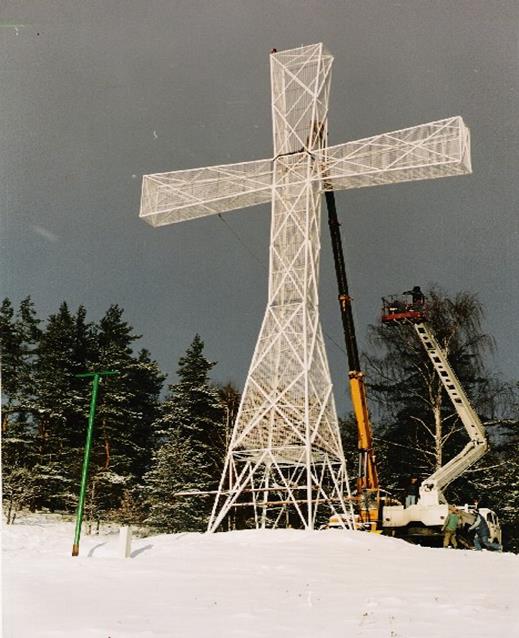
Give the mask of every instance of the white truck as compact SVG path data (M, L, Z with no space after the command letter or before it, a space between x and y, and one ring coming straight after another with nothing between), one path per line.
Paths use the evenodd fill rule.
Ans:
M417 303L405 303L384 299L384 309L381 321L387 324L392 322L412 324L434 367L470 439L464 448L454 457L422 482L419 488L419 495L416 504L405 507L401 505L387 505L383 507L383 518L382 525L385 533L410 536L438 535L448 515L449 506L443 492L447 486L461 475L484 455L488 449L488 443L484 427L450 365L445 353L436 340L427 321L426 309L423 298ZM486 519L490 532L490 540L497 540L501 545L501 530L497 515L491 510L481 507L480 512ZM463 523L472 523L475 518L475 508L467 505L456 507Z

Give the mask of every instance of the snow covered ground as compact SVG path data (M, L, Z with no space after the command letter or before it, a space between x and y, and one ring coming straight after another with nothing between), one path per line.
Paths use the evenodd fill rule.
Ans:
M422 638L519 636L519 555L421 548L392 538L337 530L307 533L293 530L231 532L213 535L190 534L164 535L134 540L131 559L118 558L118 539L116 535L82 536L80 558L70 557L74 525L39 516L3 528L3 638L52 638L255 637Z

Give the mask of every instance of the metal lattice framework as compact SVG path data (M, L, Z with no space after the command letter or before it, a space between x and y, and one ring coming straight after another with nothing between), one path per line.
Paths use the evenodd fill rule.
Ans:
M310 529L314 527L322 505L352 521L346 469L319 317L318 281L319 273L321 193L325 190L340 190L470 173L469 131L459 116L330 147L326 146L328 105L333 58L320 43L270 55L274 154L271 159L144 176L140 217L156 227L272 201L272 212L268 303L246 382L209 528L215 532L233 506L252 505L257 526L276 525L288 520L288 511Z

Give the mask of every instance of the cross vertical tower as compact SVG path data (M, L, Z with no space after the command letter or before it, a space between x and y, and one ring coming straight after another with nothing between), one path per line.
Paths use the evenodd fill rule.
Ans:
M272 212L268 301L263 323L247 379L227 460L226 477L230 472L233 486L225 498L216 498L210 529L216 529L230 506L243 489L258 490L274 507L277 501L291 502L305 527L313 528L318 501L324 500L341 510L345 470L331 381L319 319L318 285L319 273L321 189L320 181L321 163L313 154L325 147L332 56L320 44L271 55L271 70L274 155L272 173ZM261 524L265 526L267 505L263 505Z
M271 70L274 159L144 176L140 217L157 226L272 201L268 303L245 386L208 530L215 532L233 507L252 506L257 528L297 521L308 529L314 528L323 505L334 513L351 514L346 469L319 317L318 280L320 244L320 201L323 190L335 190L470 173L469 134L461 118L456 117L331 147L326 147L328 102L333 57L319 44L271 54Z

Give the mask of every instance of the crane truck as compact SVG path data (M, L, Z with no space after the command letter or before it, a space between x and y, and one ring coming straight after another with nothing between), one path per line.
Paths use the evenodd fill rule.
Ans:
M417 502L407 507L400 505L384 505L382 519L382 525L386 533L403 536L429 536L439 532L448 514L448 505L444 492L447 487L480 459L488 451L488 442L483 424L473 408L449 362L446 354L437 341L428 321L428 310L423 295L410 293L413 297L412 301L394 296L383 299L382 323L390 326L402 324L412 326L425 350L469 437L469 441L461 451L448 462L422 481ZM479 512L485 517L489 526L491 539L501 543L501 531L498 518L492 510L480 507ZM463 523L470 523L474 520L475 508L466 505L457 507ZM419 287L415 287L414 291L419 291Z
M357 528L380 532L382 513L382 501L372 439L372 431L367 404L364 375L361 369L349 291L339 223L337 216L334 192L328 189L325 193L328 215L328 221L333 253L338 289L338 298L348 361L350 394L357 427L358 453L358 476L353 497L354 510L357 516ZM343 523L339 515L331 517L328 527L341 527Z

